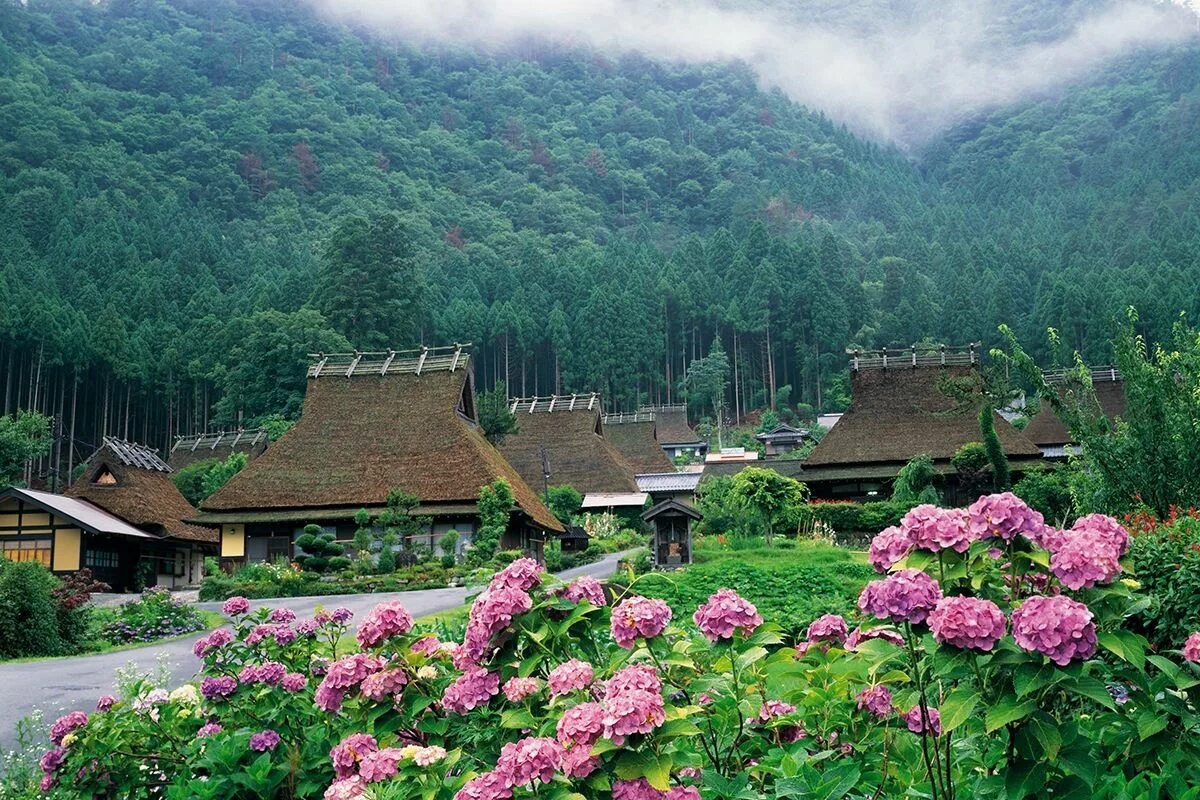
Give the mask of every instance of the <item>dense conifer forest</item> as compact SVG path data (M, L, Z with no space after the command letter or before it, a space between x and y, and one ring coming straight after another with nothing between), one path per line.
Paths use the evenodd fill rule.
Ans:
M600 390L611 409L679 400L685 367L720 341L734 368L730 412L784 402L835 410L846 404L845 348L994 339L1005 322L1045 361L1047 326L1061 330L1064 345L1099 361L1123 307L1136 305L1146 332L1162 337L1181 312L1196 315L1200 305L1200 48L1191 42L1127 55L1081 83L958 124L915 150L875 141L761 86L744 64L683 65L575 48L528 45L497 53L406 46L329 22L302 4L262 0L2 0L0 9L0 411L35 407L57 418L64 470L107 432L164 447L176 433L233 426L299 410L306 352L472 342L478 384L520 394Z

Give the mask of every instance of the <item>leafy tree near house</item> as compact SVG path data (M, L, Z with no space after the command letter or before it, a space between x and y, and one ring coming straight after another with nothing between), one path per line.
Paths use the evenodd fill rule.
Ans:
M500 383L493 391L479 393L476 398L476 405L479 425L486 438L494 445L502 444L506 435L518 433L518 420L510 409L507 396L507 390L504 383Z
M954 468L963 491L969 496L987 493L985 487L991 484L991 466L986 447L980 442L970 442L961 446L950 460L950 464Z
M187 465L175 471L170 477L182 495L194 506L198 506L207 495L204 491L204 480L211 470L221 464L220 459L203 459Z
M1011 487L1011 474L1006 454L996 432L994 422L995 414L994 409L990 404L986 404L980 410L978 418L984 447L992 472L994 489L998 492L1008 491Z
M497 550L508 525L515 499L510 485L503 479L497 479L492 483L481 488L478 502L480 525L472 540L472 559L479 563L485 562L491 558Z
M899 471L893 484L892 501L912 504L925 503L939 503L941 498L934 484L938 474L929 455L919 455L909 460Z
M314 524L308 524L296 541L296 545L303 550L303 554L297 555L295 560L304 570L321 573L343 569L350 565L350 560L344 556L344 546L335 541L335 534L331 531L327 531Z
M213 465L204 475L201 481L202 500L211 495L221 488L248 464L248 455L243 452L233 452L228 458Z
M768 546L773 541L774 527L787 510L806 502L807 497L807 486L774 470L748 466L733 477L729 495L731 500L747 509L762 521Z
M724 414L725 400L729 385L730 365L721 341L716 338L707 356L691 361L685 383L685 388L688 400L695 403L702 409L708 408L712 410L717 427L719 442L721 438L722 421Z
M543 497L543 501L561 523L565 525L570 524L572 520L580 511L583 499L583 495L573 487L568 485L550 486Z
M49 453L52 445L51 418L38 412L30 411L19 411L12 415L0 416L0 487L13 485L21 481L25 466L30 460Z

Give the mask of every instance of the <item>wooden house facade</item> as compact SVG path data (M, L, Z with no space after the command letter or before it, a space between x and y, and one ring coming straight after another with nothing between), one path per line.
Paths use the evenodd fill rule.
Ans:
M353 519L360 508L374 514L385 509L389 491L400 490L419 499L413 515L431 518L427 540L410 543L436 550L443 535L453 530L468 541L479 525L478 500L480 489L501 477L511 485L515 502L501 547L540 554L545 540L564 531L560 523L518 473L484 437L477 420L470 357L462 346L414 351L313 355L302 414L295 426L204 502L198 519L221 527L221 556L225 564L295 557L295 541L307 524L318 524L335 533L338 541L349 541L357 527Z

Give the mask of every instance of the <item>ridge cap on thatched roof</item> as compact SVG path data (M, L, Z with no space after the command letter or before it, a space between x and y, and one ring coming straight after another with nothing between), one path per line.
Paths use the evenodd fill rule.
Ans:
M181 450L196 451L206 449L214 450L220 447L229 447L233 449L240 447L251 448L265 441L267 437L267 432L265 428L258 427L247 429L243 428L224 431L177 435L171 449L172 453Z
M906 348L891 348L885 347L875 350L847 349L846 354L852 357L850 365L853 372L866 369L895 369L924 367L975 366L980 363L982 343L974 342L963 345L926 345L914 344Z
M653 411L637 411L633 412L614 412L605 414L601 417L604 425L634 423L652 422L656 421L656 413Z
M600 393L596 392L562 395L536 396L510 399L510 413L517 414L549 413L575 411L594 411L598 413L602 411L602 399Z
M110 451L117 460L124 465L146 470L169 473L174 470L160 457L155 449L135 442L108 436L104 436L102 440L103 444L96 452L98 454L106 449Z
M1093 383L1106 381L1115 382L1123 382L1123 377L1119 369L1112 365L1106 365L1087 368L1088 377ZM1079 370L1075 368L1049 370L1044 373L1044 379L1048 385L1062 385L1072 382L1079 374Z
M415 349L400 351L395 350L379 351L356 351L348 353L309 353L310 364L307 373L308 379L343 377L378 376L396 374L420 374L437 371L456 371L468 367L470 343L435 347L423 346Z

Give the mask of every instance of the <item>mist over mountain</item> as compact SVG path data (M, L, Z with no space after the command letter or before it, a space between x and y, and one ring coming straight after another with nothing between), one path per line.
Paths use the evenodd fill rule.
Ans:
M83 446L107 432L164 446L175 432L242 424L299 410L306 352L471 341L478 384L520 394L600 390L611 409L678 397L685 365L720 342L737 368L729 407L746 411L768 402L835 410L846 403L845 348L994 340L997 324L1009 323L1040 358L1051 359L1045 329L1060 329L1064 345L1103 361L1114 318L1132 304L1152 337L1200 305L1200 55L1191 12L1154 3L1009 0L996 3L628 3L623 0L555 4L423 2L332 6L280 0L34 0L0 3L0 344L4 410L28 406L58 415ZM340 273L328 247L335 231L388 230L404 269Z

